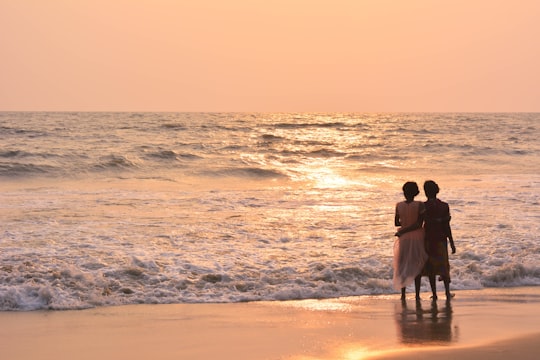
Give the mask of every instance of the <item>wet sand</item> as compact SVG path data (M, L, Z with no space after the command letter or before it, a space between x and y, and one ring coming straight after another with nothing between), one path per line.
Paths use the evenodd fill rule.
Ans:
M536 359L540 351L540 287L513 288L470 291L456 291L456 297L449 303L442 299L432 303L427 293L422 294L424 300L418 303L411 296L404 304L399 299L399 295L354 297L326 300L310 300L221 304L136 305L69 311L0 312L0 352L5 359L184 359L420 359L424 358L451 359L507 359L518 355L520 359Z

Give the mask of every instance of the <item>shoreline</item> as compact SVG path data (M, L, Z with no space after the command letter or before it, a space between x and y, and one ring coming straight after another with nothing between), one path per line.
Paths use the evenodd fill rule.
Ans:
M0 351L7 359L149 359L295 359L412 359L436 357L440 359L500 359L518 356L522 359L536 358L540 348L540 287L519 287L455 291L456 297L449 303L440 299L436 302L427 299L429 293L423 293L423 300L417 303L411 294L404 305L399 299L399 295L364 296L333 299L213 304L131 305L98 308L83 310L16 312L0 312L0 320L3 325L0 331Z

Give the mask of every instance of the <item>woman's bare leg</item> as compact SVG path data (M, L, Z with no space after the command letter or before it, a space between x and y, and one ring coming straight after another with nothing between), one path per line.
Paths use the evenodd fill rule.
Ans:
M421 275L418 275L415 279L415 284L416 300L420 300L420 295L421 279Z
M432 292L432 298L433 300L437 300L436 285L436 276L434 275L430 275L429 278L429 280Z

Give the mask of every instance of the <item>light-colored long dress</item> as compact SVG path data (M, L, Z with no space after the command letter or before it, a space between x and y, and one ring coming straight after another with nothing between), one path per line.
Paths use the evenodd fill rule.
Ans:
M424 230L421 226L421 228L405 233L397 239L394 244L394 266L393 287L397 290L407 286L414 282L415 277L421 274L423 268L428 258L424 244ZM409 203L404 201L396 204L396 210L402 227L406 227L415 223L418 219L421 210L419 201L413 201Z

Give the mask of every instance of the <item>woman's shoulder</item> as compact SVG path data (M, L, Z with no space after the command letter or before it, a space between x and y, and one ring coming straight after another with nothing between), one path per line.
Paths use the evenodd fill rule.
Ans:
M449 204L437 198L435 199L426 201L425 204L427 211L431 211L435 213L445 213L449 212Z
M424 202L424 204L428 205L429 204L444 205L448 205L447 203L438 198L433 198L435 199L429 199Z
M449 207L448 203L442 200L438 199L437 198L438 203L442 206L447 208Z

